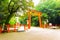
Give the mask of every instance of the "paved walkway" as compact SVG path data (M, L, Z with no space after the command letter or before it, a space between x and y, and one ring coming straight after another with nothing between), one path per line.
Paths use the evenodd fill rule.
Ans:
M0 34L0 40L60 40L60 28L59 30L55 29L49 29L37 28L32 28L24 32L13 32Z

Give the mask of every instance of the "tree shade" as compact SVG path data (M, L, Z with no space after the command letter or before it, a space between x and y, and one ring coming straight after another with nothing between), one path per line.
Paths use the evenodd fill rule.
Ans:
M42 15L44 14L45 17L45 14L49 16L47 16L49 21L49 23L52 23L52 24L60 24L60 21L59 20L60 20L60 6L59 7L60 3L59 2L60 2L60 0L45 0L45 1L42 1L42 2L40 1L40 3L35 8L37 11L41 11L43 14ZM44 17L43 17L44 20ZM44 13L46 13L44 14Z

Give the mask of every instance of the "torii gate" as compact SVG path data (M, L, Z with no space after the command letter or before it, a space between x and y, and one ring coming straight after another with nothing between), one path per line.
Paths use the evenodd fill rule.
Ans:
M42 13L38 11L34 10L28 10L28 29L30 29L31 25L31 13L34 13L35 16L38 16L39 22L39 24L40 28L44 28L42 26L42 22L41 17Z

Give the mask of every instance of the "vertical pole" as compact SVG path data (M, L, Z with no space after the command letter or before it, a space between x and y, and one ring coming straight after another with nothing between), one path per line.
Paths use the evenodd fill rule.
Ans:
M46 28L46 24L44 24L44 28Z
M26 25L24 23L24 30L26 30Z
M14 24L14 32L16 32L16 24Z
M48 26L48 24L46 24L46 29Z
M31 15L29 10L28 15L28 29L30 29L31 25Z
M7 24L7 29L9 33L10 31L10 26L11 25Z
M38 16L40 28L42 28L42 21L40 15L40 13L38 13Z
M2 33L2 29L0 25L0 33Z
M16 25L18 28L20 25L20 23L17 22Z

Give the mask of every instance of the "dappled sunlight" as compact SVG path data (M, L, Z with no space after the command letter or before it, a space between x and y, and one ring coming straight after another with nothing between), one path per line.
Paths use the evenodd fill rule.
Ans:
M0 40L60 40L60 0L0 0Z
M33 0L34 4L34 6L39 5L37 4L41 1L39 0Z

